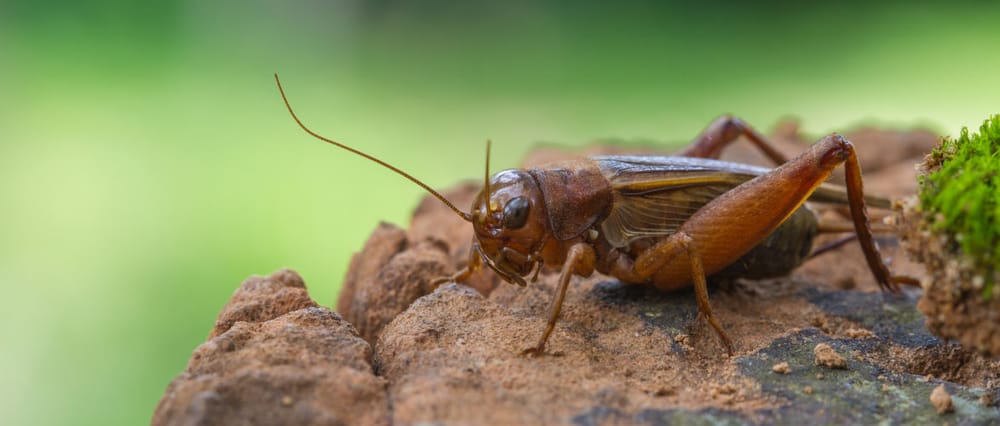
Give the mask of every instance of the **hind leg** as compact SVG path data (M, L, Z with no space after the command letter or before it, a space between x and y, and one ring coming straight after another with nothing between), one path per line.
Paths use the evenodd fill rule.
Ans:
M776 164L783 164L789 160L777 150L772 142L743 121L731 116L727 115L719 118L712 122L691 144L674 154L680 156L717 159L719 158L724 148L742 136L744 136Z

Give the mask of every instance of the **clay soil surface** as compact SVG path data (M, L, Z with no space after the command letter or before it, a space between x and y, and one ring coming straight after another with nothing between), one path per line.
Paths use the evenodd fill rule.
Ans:
M417 208L408 230L383 223L354 258L335 312L316 306L308 297L302 279L289 270L251 279L232 297L206 343L196 349L188 368L169 386L153 418L153 424L248 424L266 422L305 424L543 424L782 423L923 423L980 424L999 420L1000 363L929 335L915 306L922 290L908 287L901 296L880 293L855 242L809 260L789 277L757 281L739 280L713 285L709 294L715 313L733 340L736 354L729 358L710 326L698 318L693 291L665 293L600 275L574 279L545 356L530 358L520 353L534 344L545 326L558 272L547 270L525 288L506 283L487 271L474 276L466 285L448 284L433 290L428 283L465 265L472 236L471 227L430 197ZM895 198L915 192L914 166L938 139L930 133L863 130L844 135L857 145L869 192ZM526 159L525 166L594 153L658 153L655 146L635 144L623 149L599 143L584 153L541 147ZM891 234L878 239L893 273L922 277L923 266L909 262ZM772 137L792 157L808 145L792 123L781 125ZM722 159L769 165L747 142L737 142ZM459 206L469 206L479 184L468 182L445 192ZM929 396L941 384L950 396L954 410L939 415ZM844 220L835 207L814 206L821 219ZM816 246L842 236L825 235ZM871 211L878 218L892 212Z

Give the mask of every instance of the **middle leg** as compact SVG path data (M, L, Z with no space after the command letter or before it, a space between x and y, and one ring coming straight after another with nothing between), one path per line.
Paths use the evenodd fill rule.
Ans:
M612 275L622 280L635 283L646 282L661 266L677 261L686 262L685 275L680 281L690 282L693 286L699 311L699 318L704 318L715 330L730 356L734 353L732 341L724 330L721 324L714 315L709 300L706 276L701 254L695 241L687 234L682 231L671 235L654 246L633 262L625 257L619 258L617 262L612 265Z

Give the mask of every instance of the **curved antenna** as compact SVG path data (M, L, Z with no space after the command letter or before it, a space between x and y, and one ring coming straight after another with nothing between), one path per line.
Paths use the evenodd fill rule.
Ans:
M274 77L283 100L288 110L292 117L301 128L309 134L316 138L368 159L380 165L393 171L411 181L424 189L441 201L463 219L470 222L472 221L472 214L461 211L442 195L421 181L394 166L363 152L320 135L316 133L304 125L294 112L286 96L277 73L275 73Z
M490 175L489 170L490 162L491 144L491 140L488 139L486 143L486 153L485 168L484 189L483 193L486 198L485 202L486 212L486 217L489 217L491 214L489 198L491 193L490 188Z

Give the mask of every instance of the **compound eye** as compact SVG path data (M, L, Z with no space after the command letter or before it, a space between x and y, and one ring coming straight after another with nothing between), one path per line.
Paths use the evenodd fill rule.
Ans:
M512 199L507 202L504 207L503 212L502 224L505 229L518 229L524 226L527 220L530 205L527 199L519 196Z

